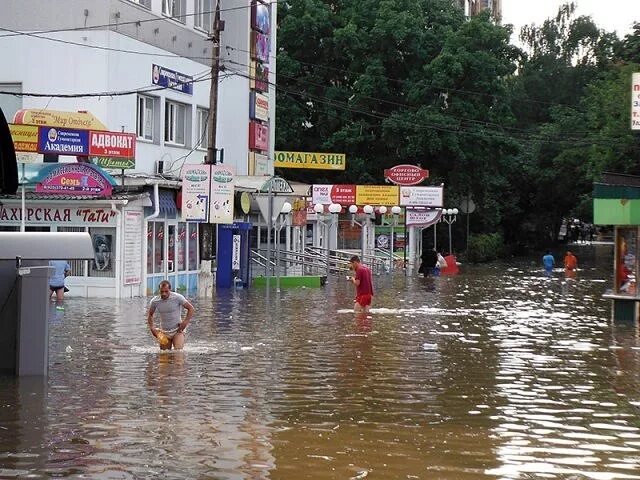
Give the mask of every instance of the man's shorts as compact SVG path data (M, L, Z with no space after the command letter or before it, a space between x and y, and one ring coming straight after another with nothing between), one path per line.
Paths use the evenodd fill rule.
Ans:
M361 295L357 295L355 301L362 307L366 307L371 305L372 299L372 295L368 294L363 294Z

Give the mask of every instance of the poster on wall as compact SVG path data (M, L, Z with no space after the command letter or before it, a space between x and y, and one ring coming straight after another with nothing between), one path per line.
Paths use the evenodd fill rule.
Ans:
M255 121L251 121L249 127L249 148L251 149L267 151L269 148L269 130L268 126Z
M268 96L257 92L250 92L250 118L255 120L268 121L269 119L269 101Z
M183 166L182 177L182 221L208 222L208 218L210 197L210 165L201 165L203 164L191 165L187 164Z
M253 0L251 7L251 28L260 32L267 35L270 34L270 13L268 5L259 0Z
M250 62L250 88L262 92L268 91L269 83L268 76L269 78L269 68L261 63L254 60Z
M124 285L138 284L141 283L142 257L142 212L138 211L124 211L124 251L123 274L123 281Z
M211 178L209 218L209 223L228 224L232 224L234 215L234 196L235 174L234 170L229 166L221 164L211 165Z
M110 271L112 268L112 235L108 234L96 233L92 235L92 240L94 251L94 259L92 263L92 270L97 271Z
M267 64L269 63L270 45L270 41L269 36L256 32L251 32L251 57L260 61Z

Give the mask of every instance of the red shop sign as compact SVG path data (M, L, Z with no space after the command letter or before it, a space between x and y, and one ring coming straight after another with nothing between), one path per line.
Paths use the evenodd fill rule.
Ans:
M332 186L330 195L332 202L342 205L347 206L351 205L356 203L356 185L343 185L337 184Z
M135 158L136 135L132 133L89 131L89 156L103 156L121 158Z
M429 171L413 165L404 164L395 166L389 169L384 169L384 175L386 179L395 184L400 185L415 185L420 183L429 177Z

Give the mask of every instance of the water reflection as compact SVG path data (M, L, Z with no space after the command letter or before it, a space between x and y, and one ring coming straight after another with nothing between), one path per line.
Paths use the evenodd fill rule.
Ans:
M143 298L124 301L67 299L64 312L50 315L50 378L40 384L0 377L0 477L179 478L254 479L303 478L435 478L449 480L487 478L640 478L640 431L636 420L640 402L640 336L635 325L610 325L609 305L599 298L608 281L611 251L578 251L581 269L576 278L566 278L562 270L545 277L537 259L513 264L469 268L459 277L418 278L376 277L377 294L370 314L353 314L353 288L339 281L326 289L285 290L279 295L258 290L221 292L215 302L199 302L183 352L159 352L146 327Z

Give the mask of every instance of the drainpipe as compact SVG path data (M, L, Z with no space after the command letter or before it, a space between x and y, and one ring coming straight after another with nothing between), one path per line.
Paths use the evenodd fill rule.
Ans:
M143 275L142 282L143 282L141 295L146 297L146 290L147 280L146 278L148 274L147 267L147 259L146 257L148 249L148 242L149 240L147 235L148 229L147 222L158 217L160 212L159 199L159 186L157 182L154 185L153 200L154 206L154 212L150 215L144 218L143 227L144 231L143 236Z

